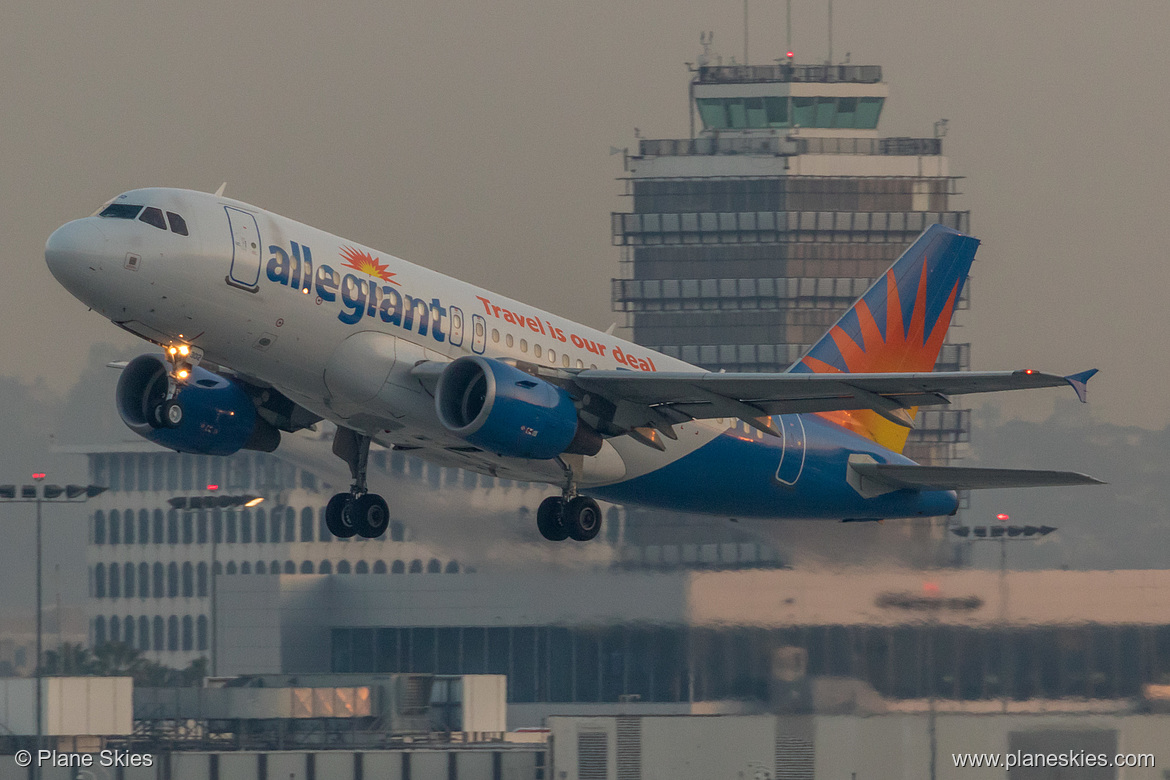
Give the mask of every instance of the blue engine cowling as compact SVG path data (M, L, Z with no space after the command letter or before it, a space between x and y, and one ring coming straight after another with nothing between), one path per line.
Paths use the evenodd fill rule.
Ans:
M127 426L137 434L157 444L181 452L211 455L230 455L242 449L273 451L279 443L279 431L258 416L255 406L243 388L235 382L200 367L195 367L176 396L183 409L183 419L177 428L160 427L154 422L154 409L166 397L168 364L160 354L145 354L133 359L123 370L116 389L116 403L119 414Z
M577 410L572 399L565 390L503 362L479 356L464 356L447 365L440 377L435 394L436 409L440 420L448 430L482 449L505 456L534 459L549 459L566 452L581 452L592 455L600 449L600 437L579 424Z

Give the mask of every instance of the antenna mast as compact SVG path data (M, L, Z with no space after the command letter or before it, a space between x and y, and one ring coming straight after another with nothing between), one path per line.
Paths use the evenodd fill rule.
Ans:
M748 57L749 49L749 10L748 6L749 0L744 0L743 7L744 31L744 46L743 63L746 67L749 63Z

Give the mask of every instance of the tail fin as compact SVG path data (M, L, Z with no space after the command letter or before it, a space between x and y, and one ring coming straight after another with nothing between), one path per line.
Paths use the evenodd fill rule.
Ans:
M980 241L938 224L930 226L812 348L789 370L795 373L848 373L925 372L933 369ZM896 452L902 452L909 430L869 410L823 413L825 417Z

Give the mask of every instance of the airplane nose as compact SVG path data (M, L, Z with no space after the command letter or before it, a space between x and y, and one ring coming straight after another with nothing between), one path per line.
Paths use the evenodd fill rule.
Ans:
M107 239L99 226L93 222L94 218L86 218L72 221L60 227L51 234L45 244L45 260L54 277L67 289L71 289L81 281L86 272L97 269L95 262L104 252Z

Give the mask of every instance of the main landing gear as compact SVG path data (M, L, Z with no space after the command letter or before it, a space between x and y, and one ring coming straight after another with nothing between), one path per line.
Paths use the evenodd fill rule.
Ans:
M593 540L600 531L602 523L601 511L596 501L591 498L577 494L575 481L571 469L562 460L561 464L566 474L566 485L562 497L552 496L544 499L537 510L537 527L542 536L549 541L562 541L569 538L583 542Z
M350 538L356 535L370 539L380 537L387 529L389 522L389 512L387 503L380 495L367 492L366 482L370 437L339 426L333 442L333 452L344 460L349 465L354 482L349 492L335 494L326 505L326 527L337 538Z

